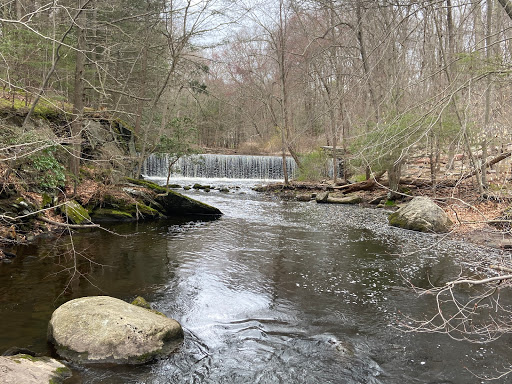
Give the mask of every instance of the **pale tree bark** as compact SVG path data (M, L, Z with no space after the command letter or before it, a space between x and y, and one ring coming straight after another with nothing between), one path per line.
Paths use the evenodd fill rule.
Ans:
M492 87L492 81L491 74L488 74L486 78L485 103L483 140L481 144L482 152L482 163L481 167L482 183L484 188L488 188L487 173L487 162L486 162L488 154L488 142L487 138L490 132L491 93ZM492 32L492 24L493 0L487 0L486 28L485 45L486 58L489 66L492 55L492 47L493 43Z
M286 19L284 5L284 1L280 0L279 7L279 18L278 35L276 39L276 50L278 66L281 98L280 102L282 118L281 134L282 146L282 165L284 176L284 181L285 185L289 184L286 153L288 146L287 140L289 128L288 101L287 77L286 56Z
M71 149L70 166L70 170L74 178L74 192L76 193L77 184L78 182L81 153L81 137L84 106L84 76L86 56L85 57L86 41L85 34L86 14L83 10L86 3L84 0L78 0L78 9L83 11L79 15L76 20L77 33L78 37L77 42L76 61L75 72L73 98L73 119L70 130L74 143Z
M379 106L371 78L371 74L364 35L364 26L365 24L362 9L361 1L357 0L356 9L357 24L357 28L356 32L359 45L359 49L361 57L363 70L369 93L371 105L374 111L373 112L375 116L375 122L378 123L380 119L380 115ZM371 171L368 165L365 170L366 175L366 179L369 180L371 176ZM369 133L369 126L367 123L367 133Z

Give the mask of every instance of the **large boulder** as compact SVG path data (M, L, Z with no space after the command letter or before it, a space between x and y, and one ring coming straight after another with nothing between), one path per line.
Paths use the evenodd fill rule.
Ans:
M426 197L420 196L410 201L407 205L401 208L389 216L389 225L417 231L426 232L442 233L449 232L451 227L453 224L444 211L430 199Z
M48 339L55 347L58 354L64 358L76 362L97 363L142 364L159 357L168 355L179 346L183 338L183 331L179 323L158 312L136 306L115 298L104 296L94 296L81 298L69 301L55 310L49 323L48 332Z
M3 384L23 384L60 383L72 376L71 370L63 364L54 359L47 357L35 357L24 354L19 354L14 356L0 356L0 382Z
M173 191L169 191L168 193L159 195L154 199L163 209L165 215L168 216L197 215L208 215L219 216L223 213L218 209L209 205L193 199Z

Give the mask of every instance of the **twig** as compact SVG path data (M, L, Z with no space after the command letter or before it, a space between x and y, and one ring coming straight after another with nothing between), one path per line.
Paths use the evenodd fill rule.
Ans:
M97 228L101 226L98 224L91 224L85 225L71 224L58 222L48 219L44 217L39 217L36 219L52 225L69 228L72 229L78 229Z
M484 279L479 280L465 279L448 282L444 285L448 286L452 286L462 284L476 285L480 285L496 281L500 281L505 280L512 279L512 274L508 275L505 275L492 277Z

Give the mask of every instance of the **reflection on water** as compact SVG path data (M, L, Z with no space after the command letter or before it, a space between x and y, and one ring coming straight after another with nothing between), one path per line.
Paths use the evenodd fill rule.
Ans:
M432 313L433 297L417 298L406 286L404 278L422 287L432 282L442 283L458 272L457 257L479 251L457 243L437 242L430 236L386 227L386 213L354 207L318 205L314 203L283 202L242 189L228 193L190 191L191 196L218 207L224 212L224 217L212 222L166 221L144 224L124 224L110 228L121 236L102 231L73 235L73 245L78 252L80 277L69 282L72 272L65 252L71 249L70 239L66 238L18 249L18 256L12 264L0 265L0 350L15 346L31 348L40 353L47 353L46 326L53 309L64 301L86 295L106 294L126 300L141 295L152 301L157 309L181 322L186 334L184 346L169 358L141 367L76 367L73 383L467 383L478 381L468 370L491 372L508 365L509 341L507 337L485 347L455 342L443 335L403 334L391 326L401 312L419 317ZM404 258L403 251L420 251Z

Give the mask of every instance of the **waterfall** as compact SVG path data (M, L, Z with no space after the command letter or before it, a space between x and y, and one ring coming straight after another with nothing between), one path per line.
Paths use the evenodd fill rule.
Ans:
M224 155L212 154L203 154L180 158L173 168L172 177L215 178L246 179L275 180L284 179L282 162L282 158L277 156ZM151 155L144 163L143 171L144 175L151 177L167 177L168 155ZM293 178L297 168L295 162L292 158L287 158L287 166L289 178Z

